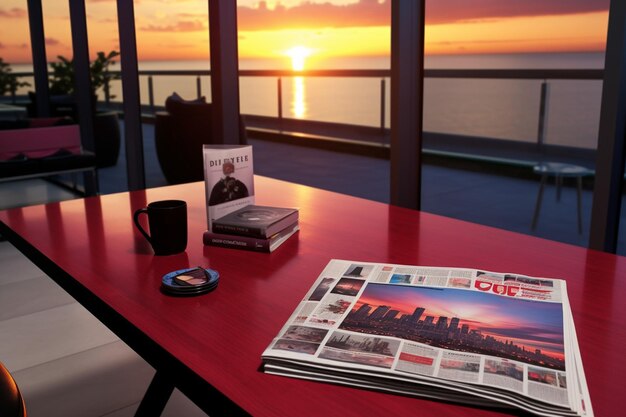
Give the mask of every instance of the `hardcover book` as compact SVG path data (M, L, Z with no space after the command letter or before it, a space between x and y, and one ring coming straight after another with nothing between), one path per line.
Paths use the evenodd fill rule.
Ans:
M246 145L203 145L205 187L207 207L207 229L211 230L213 220L220 218L229 213L254 203L254 187L252 146Z
M299 214L298 210L294 208L271 207L267 206L248 205L213 221L212 227L212 231L216 233L230 234L254 237L265 239L270 237L294 223L298 220Z
M218 233L205 231L203 235L203 243L206 245L249 250L261 252L272 252L299 230L299 226L297 222L266 239L255 238L253 237Z

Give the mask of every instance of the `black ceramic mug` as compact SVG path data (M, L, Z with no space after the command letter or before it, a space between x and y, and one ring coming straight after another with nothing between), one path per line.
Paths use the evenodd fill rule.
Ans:
M150 243L156 255L170 255L182 252L186 249L188 237L187 230L187 206L185 201L179 200L163 200L150 203L146 208L137 209L134 214L134 222L136 226L143 235ZM150 234L145 231L139 222L139 216L143 213L147 214Z

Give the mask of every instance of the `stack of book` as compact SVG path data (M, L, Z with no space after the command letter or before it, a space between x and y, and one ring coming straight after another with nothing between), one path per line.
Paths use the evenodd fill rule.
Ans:
M290 237L299 230L298 220L299 216L298 210L294 208L288 208L248 205L213 221L211 230L204 231L203 244L208 245L265 252L272 252Z

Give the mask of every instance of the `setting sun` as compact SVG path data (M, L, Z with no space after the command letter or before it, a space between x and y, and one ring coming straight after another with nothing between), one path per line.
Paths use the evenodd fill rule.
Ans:
M296 46L286 51L286 55L290 56L292 63L292 69L295 71L300 71L304 70L305 59L311 55L312 51L308 48L301 46Z

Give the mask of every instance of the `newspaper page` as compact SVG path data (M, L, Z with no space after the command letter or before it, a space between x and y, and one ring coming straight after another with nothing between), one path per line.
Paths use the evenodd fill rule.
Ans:
M253 168L252 145L203 145L204 171L207 212L207 230L212 231L212 221L238 209L254 203L254 173Z
M269 373L482 405L512 406L545 416L593 415L577 342L565 282L561 280L469 269L413 266L332 260L323 271L278 335L263 354L264 370Z

